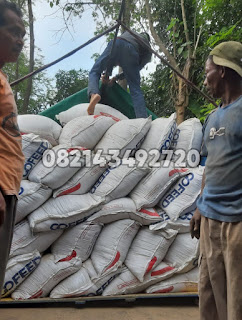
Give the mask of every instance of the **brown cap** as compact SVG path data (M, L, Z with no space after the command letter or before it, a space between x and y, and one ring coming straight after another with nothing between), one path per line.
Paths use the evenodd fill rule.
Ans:
M242 77L242 45L240 42L232 41L229 41L218 44L211 52L210 55L214 56L213 57L213 62L218 65L227 67L232 69L235 71Z

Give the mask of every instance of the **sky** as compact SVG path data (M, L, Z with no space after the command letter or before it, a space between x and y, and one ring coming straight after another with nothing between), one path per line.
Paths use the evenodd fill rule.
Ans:
M83 14L82 18L76 16L73 20L73 27L69 24L71 35L67 30L63 35L57 30L62 30L65 26L63 20L61 10L58 11L56 7L51 8L47 0L38 0L34 2L33 12L35 19L34 25L35 39L35 46L39 48L41 53L44 57L44 65L55 60L81 45L94 36L96 25L91 14L91 9L87 9ZM93 43L82 49L70 57L47 69L47 76L54 78L55 73L60 69L65 70L75 69L77 70L81 68L89 71L94 63L93 53L101 54L107 44L105 36L104 36ZM149 73L154 71L156 66L155 60L153 57L153 61L147 65L148 66L141 71L141 76L148 76ZM117 69L114 69L114 74L117 74Z

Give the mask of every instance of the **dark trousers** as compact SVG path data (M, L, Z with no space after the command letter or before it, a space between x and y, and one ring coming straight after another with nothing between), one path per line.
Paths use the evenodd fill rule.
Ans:
M135 113L137 118L148 118L144 97L142 91L140 87L140 70L139 59L140 59L138 51L135 49L134 45L122 39L117 39L111 58L110 55L112 44L112 40L108 45L104 51L101 55L96 61L89 74L88 91L88 95L97 93L100 94L99 85L99 80L102 72L106 70L109 62L112 67L118 65L122 68L125 77L128 83Z
M6 206L6 214L4 223L0 228L0 296L1 298L1 294L5 275L5 271L8 260L12 239L14 226L16 209L17 201L17 199L15 195L11 196L5 196Z

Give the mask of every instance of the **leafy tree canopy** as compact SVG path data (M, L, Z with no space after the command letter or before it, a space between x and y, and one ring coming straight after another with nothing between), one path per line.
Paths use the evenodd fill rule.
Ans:
M86 70L81 69L77 70L73 69L68 71L60 70L58 71L55 76L56 80L56 88L54 96L51 100L51 104L54 104L79 91L87 87L88 83L88 71Z

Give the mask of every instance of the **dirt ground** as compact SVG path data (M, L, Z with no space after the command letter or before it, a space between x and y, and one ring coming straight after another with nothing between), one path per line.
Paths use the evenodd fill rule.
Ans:
M133 307L95 308L30 308L0 308L0 319L3 320L117 320L188 320L190 319L195 320L199 320L198 306L182 306L137 306Z

